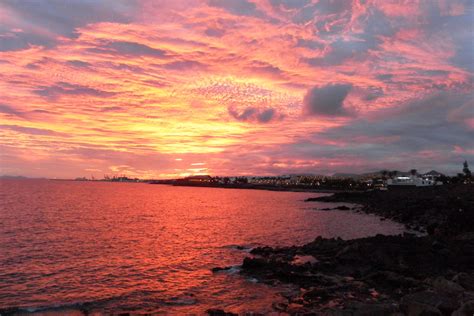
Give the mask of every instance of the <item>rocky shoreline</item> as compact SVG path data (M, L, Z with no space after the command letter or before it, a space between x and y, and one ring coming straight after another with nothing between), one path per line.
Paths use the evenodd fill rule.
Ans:
M474 185L459 185L412 190L354 193L339 193L329 196L307 199L312 201L356 203L362 205L362 211L398 221L408 226L429 233L422 236L407 234L396 236L377 236L351 240L317 238L307 245L279 248L262 247L251 250L251 256L244 259L241 273L271 285L294 284L295 291L287 295L288 303L275 305L275 310L288 314L309 315L474 315Z
M306 201L350 203L362 205L360 211L381 216L384 219L390 219L405 224L408 229L412 229L447 235L455 235L467 231L474 231L474 185L444 185L446 186L425 187L384 191L375 190L364 192L338 192L332 195L306 199Z

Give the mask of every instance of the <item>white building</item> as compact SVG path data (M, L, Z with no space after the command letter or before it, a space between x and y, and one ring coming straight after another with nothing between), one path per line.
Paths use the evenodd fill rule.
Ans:
M431 170L431 171L421 175L422 178L431 180L435 180L440 177L444 176L443 174L438 172L434 170Z
M387 186L414 186L419 187L428 186L441 185L442 183L429 178L419 177L415 175L412 175L408 176L399 176L392 179L388 179L387 182Z

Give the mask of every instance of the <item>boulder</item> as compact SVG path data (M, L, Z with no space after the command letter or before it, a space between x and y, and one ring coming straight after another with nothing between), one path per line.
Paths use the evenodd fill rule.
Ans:
M443 277L438 277L431 282L431 283L434 289L439 292L442 293L446 293L450 295L456 295L460 294L464 292L464 288L460 285L457 283L448 280Z
M423 315L438 315L447 314L449 315L457 309L458 309L460 304L452 297L442 294L435 292L427 291L423 291L404 296L401 300L400 309L406 314L410 316Z
M267 261L265 259L261 258L252 258L246 257L243 262L242 267L245 270L260 270L264 269L267 265Z
M234 313L228 312L223 311L225 310L220 309L208 309L207 312L208 315L213 316L237 316L239 315Z
M222 271L226 271L231 269L233 267L229 266L227 267L215 267L210 270L214 273L216 273Z
M367 276L366 281L370 284L377 287L393 291L393 290L401 288L409 288L417 286L420 282L410 277L407 277L394 272L388 271L378 271Z
M474 300L473 300L465 302L458 310L457 310L451 315L453 316L470 316L474 315Z
M400 308L406 315L411 316L442 316L442 314L440 310L433 306L417 302L410 302L402 304L401 304Z
M327 289L320 287L313 287L307 291L303 294L303 298L308 301L312 301L316 300L320 301L320 300L324 301L330 298L331 296Z
M390 304L366 304L358 303L353 306L352 314L350 315L357 316L372 316L401 315L399 309L396 305Z
M465 289L469 291L474 291L474 274L470 274L462 272L454 276L452 280L461 286Z

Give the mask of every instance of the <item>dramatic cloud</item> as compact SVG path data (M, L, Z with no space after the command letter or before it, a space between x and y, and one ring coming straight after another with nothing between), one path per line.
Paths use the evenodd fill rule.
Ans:
M206 67L206 65L201 63L197 61L189 60L185 60L181 61L175 61L164 65L164 68L171 70L177 70L186 71L190 70L194 71L207 68Z
M33 92L46 98L55 99L63 95L83 96L100 97L106 97L114 95L114 93L100 90L80 85L61 82L57 84L52 86L46 86L40 87Z
M368 118L360 118L348 125L334 128L320 134L329 138L348 141L362 137L377 137L394 138L398 140L393 142L394 148L387 154L405 153L409 151L414 152L424 150L451 150L455 145L463 147L472 147L474 143L474 131L468 124L467 119L474 116L474 108L465 105L471 105L474 100L474 95L439 93L420 100L413 101L394 109L385 109L374 113ZM387 152L391 146L386 146Z
M91 64L90 63L78 60L69 60L71 61L67 61L67 65L68 64L72 66L85 68L91 66Z
M260 15L260 12L256 9L256 5L254 3L247 0L234 1L230 0L209 0L209 5L212 6L222 8L228 11L233 14L237 15L248 16Z
M303 100L304 106L304 112L308 115L339 116L346 116L351 112L344 106L344 102L352 87L352 85L348 84L331 84L323 87L315 87L309 90Z
M77 38L79 35L78 28L94 22L111 22L126 23L130 21L130 16L133 12L134 8L131 1L113 0L92 1L88 0L73 0L66 2L59 0L53 0L45 2L4 0L1 5L2 7L2 12L6 15L3 20L5 24L0 26L0 51L16 50L25 49L32 45L38 45L50 47L56 43L55 35L71 38ZM20 32L16 31L12 31L1 34L2 30L6 29L8 25L25 30Z
M228 109L230 115L237 120L244 121L256 121L261 123L265 123L269 122L276 117L276 111L272 108L260 109L253 107L247 107L241 112L232 107Z
M0 0L0 120L0 174L68 177L119 172L142 177L174 177L204 172L219 175L355 172L381 169L436 169L455 174L464 159L473 164L474 92L473 44L474 2L465 0L413 1L404 2L375 0L238 0L178 1L78 0L24 1Z
M4 104L0 104L0 113L2 113L8 115L16 116L22 118L24 117L24 113L20 111L19 111L12 107L8 105Z
M25 134L35 135L46 136L64 136L66 135L51 130L35 128L19 126L15 125L0 125L1 130L2 129L9 130Z
M142 44L133 42L121 41L117 41L115 42L110 42L102 45L97 48L93 48L87 49L91 52L109 54L113 54L129 56L142 56L159 57L163 57L166 55L166 51L159 49L153 48L149 46Z

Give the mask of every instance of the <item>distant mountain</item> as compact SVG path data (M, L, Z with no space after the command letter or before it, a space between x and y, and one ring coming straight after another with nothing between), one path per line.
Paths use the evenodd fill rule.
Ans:
M292 174L284 175L282 176L298 177L298 176L303 177L322 177L323 175L316 174L310 173L299 173L297 174Z
M347 178L358 179L362 177L363 175L348 173L335 173L331 176L337 178Z
M47 179L45 178L32 178L24 176L5 175L0 175L0 179L13 179L18 180L35 179Z
M5 175L0 175L0 179L28 179L27 177L21 176Z

